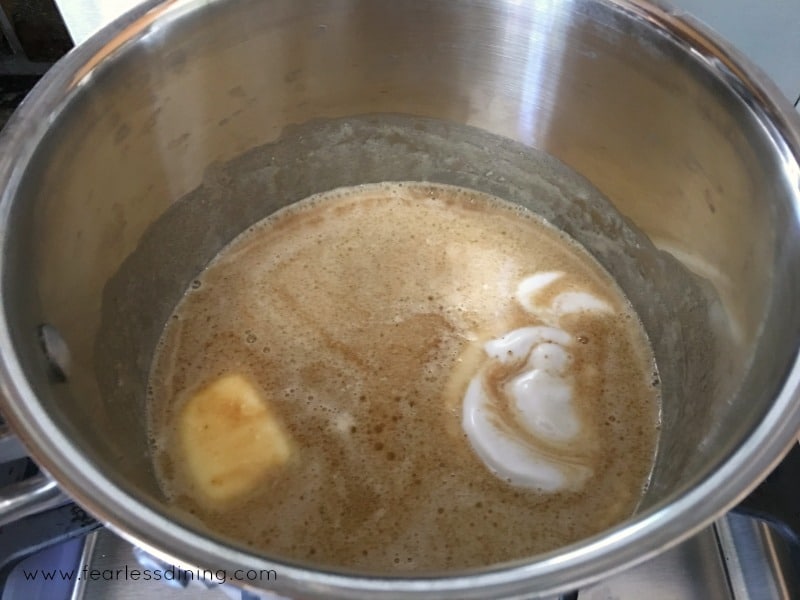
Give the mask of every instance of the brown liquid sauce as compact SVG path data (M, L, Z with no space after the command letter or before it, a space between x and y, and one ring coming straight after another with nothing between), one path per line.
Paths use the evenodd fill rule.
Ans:
M483 566L552 550L604 530L632 515L646 487L656 448L659 398L652 354L639 321L614 281L585 250L530 212L480 193L442 185L398 183L360 186L318 195L277 213L241 235L223 250L190 287L164 331L151 372L149 416L156 470L163 489L174 505L193 514L212 530L272 556L374 572L438 571ZM570 283L603 297L615 310L601 318L572 315L569 329L578 335L574 361L595 361L596 378L578 383L575 409L592 434L592 477L580 491L545 493L511 486L490 472L471 447L461 424L461 400L483 341L531 322L515 302L514 291L521 278L541 270L564 270ZM257 384L292 441L289 461L269 472L259 487L233 503L215 508L198 501L177 450L176 421L187 398L216 377L239 372Z

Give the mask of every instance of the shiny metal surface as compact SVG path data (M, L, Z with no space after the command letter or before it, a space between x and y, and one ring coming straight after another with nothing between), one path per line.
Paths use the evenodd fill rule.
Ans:
M730 514L715 524L721 552L728 567L729 581L735 600L797 600L800 596L800 563L797 559L800 549L795 549L796 556L792 556L792 550L783 538L764 522L738 515Z
M791 564L780 539L763 523L746 517L728 515L674 548L640 565L579 590L579 600L627 600L637 598L652 600L792 600L800 597L800 588L797 577L800 566ZM133 600L156 597L165 600L240 598L238 592L231 587L207 586L195 581L184 587L169 587L162 582L105 578L99 577L95 580L81 580L74 590L70 600L101 598L109 600ZM99 571L116 572L138 567L130 545L109 531L103 530L90 535L80 564ZM274 596L266 595L261 600L279 600Z
M595 584L579 590L578 600L630 600L640 598L651 600L740 600L739 596L734 596L729 588L726 567L720 554L713 528L707 528L678 546L644 563Z
M22 481L5 487L0 490L0 527L30 515L66 504L69 500L60 489L55 481L43 474L39 474Z
M797 69L797 57L800 53L800 37L795 34L800 26L800 5L793 0L732 0L722 3L717 0L670 0L675 9L685 11L684 18L695 17L716 31L749 57L767 73L790 100L797 99L800 92L800 74ZM107 23L143 2L145 0L54 0L75 43L81 43Z
M800 429L798 346L800 283L793 274L799 271L800 123L790 104L739 53L679 20L665 7L630 1L502 2L232 1L171 0L148 4L114 23L69 55L44 79L3 134L0 161L2 244L0 291L5 306L0 321L2 408L35 457L78 502L156 555L203 567L276 569L281 577L270 587L283 594L307 597L540 597L568 591L652 557L695 532L733 505L777 463ZM144 434L142 398L123 403L99 393L94 364L104 289L150 228L179 199L202 183L208 169L276 139L288 125L367 113L401 113L466 124L547 151L587 178L654 241L713 282L724 300L735 333L726 350L727 378L666 408L658 477L640 514L602 536L526 562L434 579L394 579L325 572L263 558L205 533L170 514L153 482ZM33 331L43 321L57 326L70 348L74 366L66 384L50 383ZM165 285L155 268L150 285ZM118 380L122 390L142 383Z
M112 577L102 578L103 571L115 573L120 569L142 569L133 555L133 548L111 532L104 529L88 535L79 568L87 567L87 572L96 569L101 575L94 579L84 577L73 589L71 600L90 600L96 598L102 598L108 600L142 600L156 598L163 600L220 600L232 598L240 598L241 592L232 594L217 586L209 588L198 581L192 581L185 587L170 586L165 581L143 580L132 581L129 577Z
M78 568L82 569L84 565L92 565L96 548L98 534L101 532L92 532L84 537L79 561ZM70 600L83 600L86 596L86 589L90 580L86 578L78 578L75 583L69 596Z
M745 596L732 592L728 582L728 574L714 528L707 528L683 543L643 564L580 590L578 594L579 600L626 600L637 598L652 600L772 600L791 598L762 595ZM224 598L239 598L238 590L228 587L213 586L209 588L194 580L185 587L168 586L162 582L97 577L95 581L83 579L74 589L71 600L89 600L93 598L104 598L108 600L136 600L156 597L160 600L220 600ZM93 569L115 573L138 567L131 546L108 530L90 534L81 564ZM766 584L764 590L769 589L774 566L768 563L770 557L761 555L758 544L748 558L756 561L760 568L767 567L766 575L759 578L758 582ZM279 600L277 596L265 595L260 600Z

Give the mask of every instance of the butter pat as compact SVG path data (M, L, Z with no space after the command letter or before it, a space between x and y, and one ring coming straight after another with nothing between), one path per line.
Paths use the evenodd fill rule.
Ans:
M180 445L187 471L199 496L195 498L205 504L223 504L239 498L256 488L269 471L284 464L290 456L290 439L266 399L253 383L240 374L228 374L215 380L190 397L180 414L178 426Z

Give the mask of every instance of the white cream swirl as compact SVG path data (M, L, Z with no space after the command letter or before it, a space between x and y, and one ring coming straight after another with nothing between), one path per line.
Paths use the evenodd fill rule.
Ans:
M537 301L551 285L565 277L563 272L549 271L532 274L519 282L515 295L517 302L543 325L533 325L516 329L485 343L483 348L486 358L478 373L471 379L464 397L462 412L462 426L473 448L490 470L513 485L550 492L581 488L593 471L570 447L578 445L585 428L574 407L574 383L573 352L574 336L559 326L563 315L580 312L607 313L613 311L607 302L586 291L565 290L542 303Z

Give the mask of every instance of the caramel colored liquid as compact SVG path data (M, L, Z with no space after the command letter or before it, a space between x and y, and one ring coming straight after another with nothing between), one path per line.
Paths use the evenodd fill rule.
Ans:
M250 229L225 248L189 288L163 333L152 370L149 415L156 470L165 493L175 505L199 518L209 529L272 556L373 572L439 571L487 565L549 551L599 532L631 516L646 486L657 439L659 394L653 382L654 359L642 327L617 285L586 251L532 214L484 194L442 185L400 183L359 186L317 196L283 210ZM513 295L518 282L530 273L557 269L612 304L613 311L601 319L575 317L570 329L580 333L575 360L596 363L597 377L577 390L576 411L593 435L592 476L579 491L544 493L511 486L490 472L472 449L462 429L460 403L472 372L464 358L480 352L481 342L524 324ZM187 398L208 381L234 371L255 381L291 438L293 451L288 461L266 475L261 485L231 505L214 508L197 501L175 441L176 421Z

